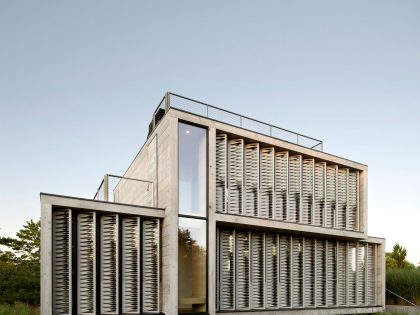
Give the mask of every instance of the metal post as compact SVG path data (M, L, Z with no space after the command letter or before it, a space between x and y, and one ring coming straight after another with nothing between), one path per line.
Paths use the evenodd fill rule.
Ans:
M107 174L105 175L104 176L104 201L109 201L109 195L108 193L109 189L108 191L109 185L109 175Z

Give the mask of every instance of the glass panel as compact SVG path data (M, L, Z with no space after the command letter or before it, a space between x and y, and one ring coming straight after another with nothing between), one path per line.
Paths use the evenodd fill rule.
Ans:
M179 213L205 217L206 215L206 196L207 170L206 129L186 124L180 123L179 126Z
M206 221L198 219L185 218L179 217L178 247L178 274L179 278L178 280L179 286L178 290L179 294L179 313L187 313L191 312L195 313L206 312L207 294L206 290L207 286L206 275L207 264Z

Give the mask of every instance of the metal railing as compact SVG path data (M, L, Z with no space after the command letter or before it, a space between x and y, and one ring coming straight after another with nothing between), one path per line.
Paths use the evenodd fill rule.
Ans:
M93 199L96 200L136 205L153 207L155 206L154 189L154 184L152 181L130 178L114 175L106 174L99 187Z
M159 104L154 112L151 130L154 130L161 118L157 113L164 111L165 113L171 108L190 113L220 122L255 132L292 143L300 145L314 150L323 151L323 142L320 140L270 124L242 115L205 103L176 94L167 92Z

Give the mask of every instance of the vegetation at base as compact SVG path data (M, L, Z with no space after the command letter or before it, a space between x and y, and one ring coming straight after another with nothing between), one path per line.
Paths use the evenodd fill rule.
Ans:
M35 222L30 219L16 234L16 238L6 237L0 237L0 275L0 305L6 304L13 305L15 310L19 310L20 313L4 313L3 309L8 306L1 306L0 310L0 314L33 314L24 312L25 304L32 305L39 305L40 297L40 254L39 250L40 242L40 221Z
M6 304L4 305L0 305L0 315L39 315L40 311L39 307L29 305L21 303L17 303L14 305L10 305Z
M397 243L393 247L393 251L389 253L386 253L386 288L395 293L412 302L417 305L420 305L420 268L417 268L411 263L406 260L407 253L406 249ZM411 305L387 291L386 294L386 304Z

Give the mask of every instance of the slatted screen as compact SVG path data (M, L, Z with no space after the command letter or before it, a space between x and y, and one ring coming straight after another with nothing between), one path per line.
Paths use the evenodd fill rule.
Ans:
M250 216L258 216L259 204L258 206L259 186L259 144L245 144L245 181L244 210L244 214Z
M313 224L318 225L324 225L325 216L324 218L325 210L325 188L326 166L326 162L315 162L314 185L314 220Z
M234 139L228 141L228 212L234 214L242 214L243 204L243 177L244 143L244 139Z
M348 177L348 169L342 169L338 169L337 186L337 228L341 229L345 229L347 224L347 219L348 189L347 185Z
M274 199L274 212L275 219L282 220L287 220L287 206L288 184L288 163L289 157L288 152L275 152L275 187L274 191L275 195Z
M359 194L358 191L359 181L358 179L359 173L354 171L350 171L352 172L349 172L348 181L348 207L349 215L348 213L349 220L348 229L353 230L358 230L358 223L359 201L359 197L358 199Z
M72 308L77 310L77 314L122 314L159 313L159 259L160 235L158 219L142 219L136 216L78 210L64 210L54 209L52 226L53 236L53 250L52 259L53 273L52 277L53 287L53 314L73 314ZM77 290L73 299L72 288ZM143 269L143 281L140 280Z
M300 217L301 195L301 164L302 156L290 156L289 161L289 181L288 204L288 220L292 222L300 222Z
M238 231L236 234L236 309L241 310L246 310L250 309L250 264L250 239L251 235L250 232L242 232Z
M217 134L216 139L216 212L226 212L226 201L227 179L227 134Z
M260 211L259 216L263 218L273 218L273 209L274 187L274 148L264 148L259 151L261 152L260 157Z
M314 193L314 159L304 159L302 166L302 223L308 224L312 224L313 220L312 215L313 215Z
M338 170L337 166L327 166L326 173L326 227L334 227L336 218L337 198L337 174Z
M53 282L53 314L61 315L64 314L72 314L72 296L71 291L72 283L72 279L71 275L72 271L71 253L72 247L72 231L71 210L55 210L52 217L53 221L52 235L53 237Z
M218 243L218 254L217 261L219 265L216 278L220 281L217 285L218 307L221 311L271 310L289 308L305 308L363 306L375 304L376 284L376 253L374 244L321 239L307 237L280 235L275 233L219 228L217 237Z

